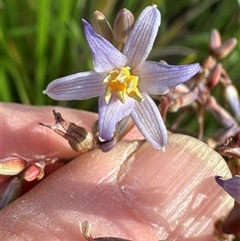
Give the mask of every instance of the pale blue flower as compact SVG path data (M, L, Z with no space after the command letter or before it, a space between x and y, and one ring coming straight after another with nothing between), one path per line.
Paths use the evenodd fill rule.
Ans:
M81 100L99 96L99 134L102 139L107 140L111 140L114 135L116 124L129 114L145 138L156 148L163 148L167 142L167 131L158 109L156 105L149 95L164 95L177 85L186 81L196 74L200 68L199 64L176 66L146 60L151 50L157 34L161 19L159 11L155 5L146 7L141 13L136 22L127 40L122 53L114 47L111 43L95 32L87 21L83 20L84 30L85 36L88 42L92 55L94 67L94 71L82 72L57 79L50 83L44 93L56 100Z
M218 184L231 196L237 201L240 202L240 176L237 175L232 178L225 180L223 180L221 176L216 176L215 179Z

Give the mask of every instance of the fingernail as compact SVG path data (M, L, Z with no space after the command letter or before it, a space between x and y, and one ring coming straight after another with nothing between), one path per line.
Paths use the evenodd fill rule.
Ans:
M164 153L159 154L159 151L150 148L148 144L143 144L134 155L134 162L131 157L130 160L121 167L121 171L118 175L118 184L125 197L139 210L141 210L141 215L149 218L154 225L155 230L158 230L160 235L164 235L163 226L168 227L172 225L173 229L170 231L172 238L178 235L179 230L188 232L190 229L191 235L187 238L194 237L199 233L199 229L203 230L202 223L206 221L207 223L204 228L208 227L213 224L214 220L209 217L214 213L215 217L219 215L224 215L230 209L233 202L232 198L220 189L216 188L217 186L213 177L214 173L225 173L229 178L230 172L225 161L221 156L206 145L195 139L188 136L174 134L169 136L168 144ZM184 216L186 223L183 230L183 226L178 221ZM205 219L201 224L198 219L200 217ZM141 190L148 190L148 195L144 194ZM163 225L162 220L162 216L167 223ZM201 210L208 212L202 215ZM184 210L182 208L182 203L185 203ZM174 175L181 175L176 179ZM207 188L211 186L211 190ZM180 189L184 190L182 193Z

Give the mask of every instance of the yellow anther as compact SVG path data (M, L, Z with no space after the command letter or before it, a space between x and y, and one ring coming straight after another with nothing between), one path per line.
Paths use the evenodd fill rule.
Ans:
M103 82L106 83L105 91L105 100L107 104L111 98L112 92L115 92L119 100L123 103L124 103L126 99L126 95L133 98L138 101L142 101L143 99L137 87L138 83L138 76L135 76L131 75L129 67L123 67L119 69L121 70L114 70L109 72L107 76L103 79Z
M120 101L123 103L125 102L125 95L124 91L120 90L119 89L116 93Z
M129 93L135 88L137 88L138 81L138 77L136 76L130 76L127 81L127 93Z
M111 97L112 91L112 89L109 85L106 89L105 95L105 99L106 103L108 103Z
M129 93L128 92L128 96L133 98L138 101L141 102L143 101L143 99L139 91L138 92L138 88L134 88L134 90Z
M119 71L117 70L113 70L115 71L110 71L109 73L103 80L104 83L108 83L109 81L116 80L117 76L119 75Z

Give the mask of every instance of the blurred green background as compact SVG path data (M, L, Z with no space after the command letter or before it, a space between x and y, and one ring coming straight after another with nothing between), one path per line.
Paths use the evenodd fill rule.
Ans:
M34 105L45 105L54 104L88 110L97 111L97 100L58 102L41 93L51 81L57 78L78 72L92 69L91 55L82 31L82 17L90 21L91 15L96 9L103 12L112 25L118 10L125 7L132 11L136 18L146 5L151 5L153 1L146 0L140 1L132 0L11 0L0 1L1 31L0 38L1 42L0 75L0 101L15 102ZM159 60L163 59L172 64L200 62L209 54L208 42L211 29L216 28L221 32L223 42L232 36L239 39L240 33L239 27L240 25L239 4L238 0L154 0L160 10L162 15L161 27L152 52L148 59ZM235 49L222 63L228 71L231 78L239 87L240 57L240 42Z

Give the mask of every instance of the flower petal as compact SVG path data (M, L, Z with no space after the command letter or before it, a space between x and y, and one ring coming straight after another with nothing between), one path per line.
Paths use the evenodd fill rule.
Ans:
M140 65L133 71L134 75L139 76L139 89L150 94L157 95L162 95L168 92L177 85L182 83L188 80L198 72L200 68L199 63L187 65L169 65L161 63L149 61L146 61Z
M136 22L128 38L123 50L123 54L127 57L128 61L128 65L133 68L137 65L146 60L151 50L156 37L161 20L160 12L156 7L156 5L152 6L147 6L141 13Z
M144 93L141 93L145 101L141 102L135 102L135 103L131 116L134 122L140 131L146 139L148 141L152 144L153 147L158 149L162 148L166 145L167 141L167 132L166 128L159 111L156 105L149 95Z
M216 176L215 179L218 184L231 196L237 201L240 202L240 176L237 175L232 178L227 180L222 180L221 178L223 177L219 176Z
M111 140L114 134L116 128L116 124L125 117L130 114L133 108L135 100L131 98L127 98L125 103L123 103L113 94L108 104L105 102L104 95L101 95L99 99L99 133L100 137L104 139L105 140Z
M97 73L93 71L89 71L91 72L82 72L71 75L57 79L51 82L43 92L45 94L46 94L53 99L58 100L81 100L90 98L98 96L101 94L103 87L102 79L103 77Z
M83 19L84 29L85 36L88 42L92 55L93 59L94 69L97 72L108 72L111 70L119 68L126 65L127 61L126 57L118 50L107 40L105 39L101 36L96 33L91 26L87 21Z

